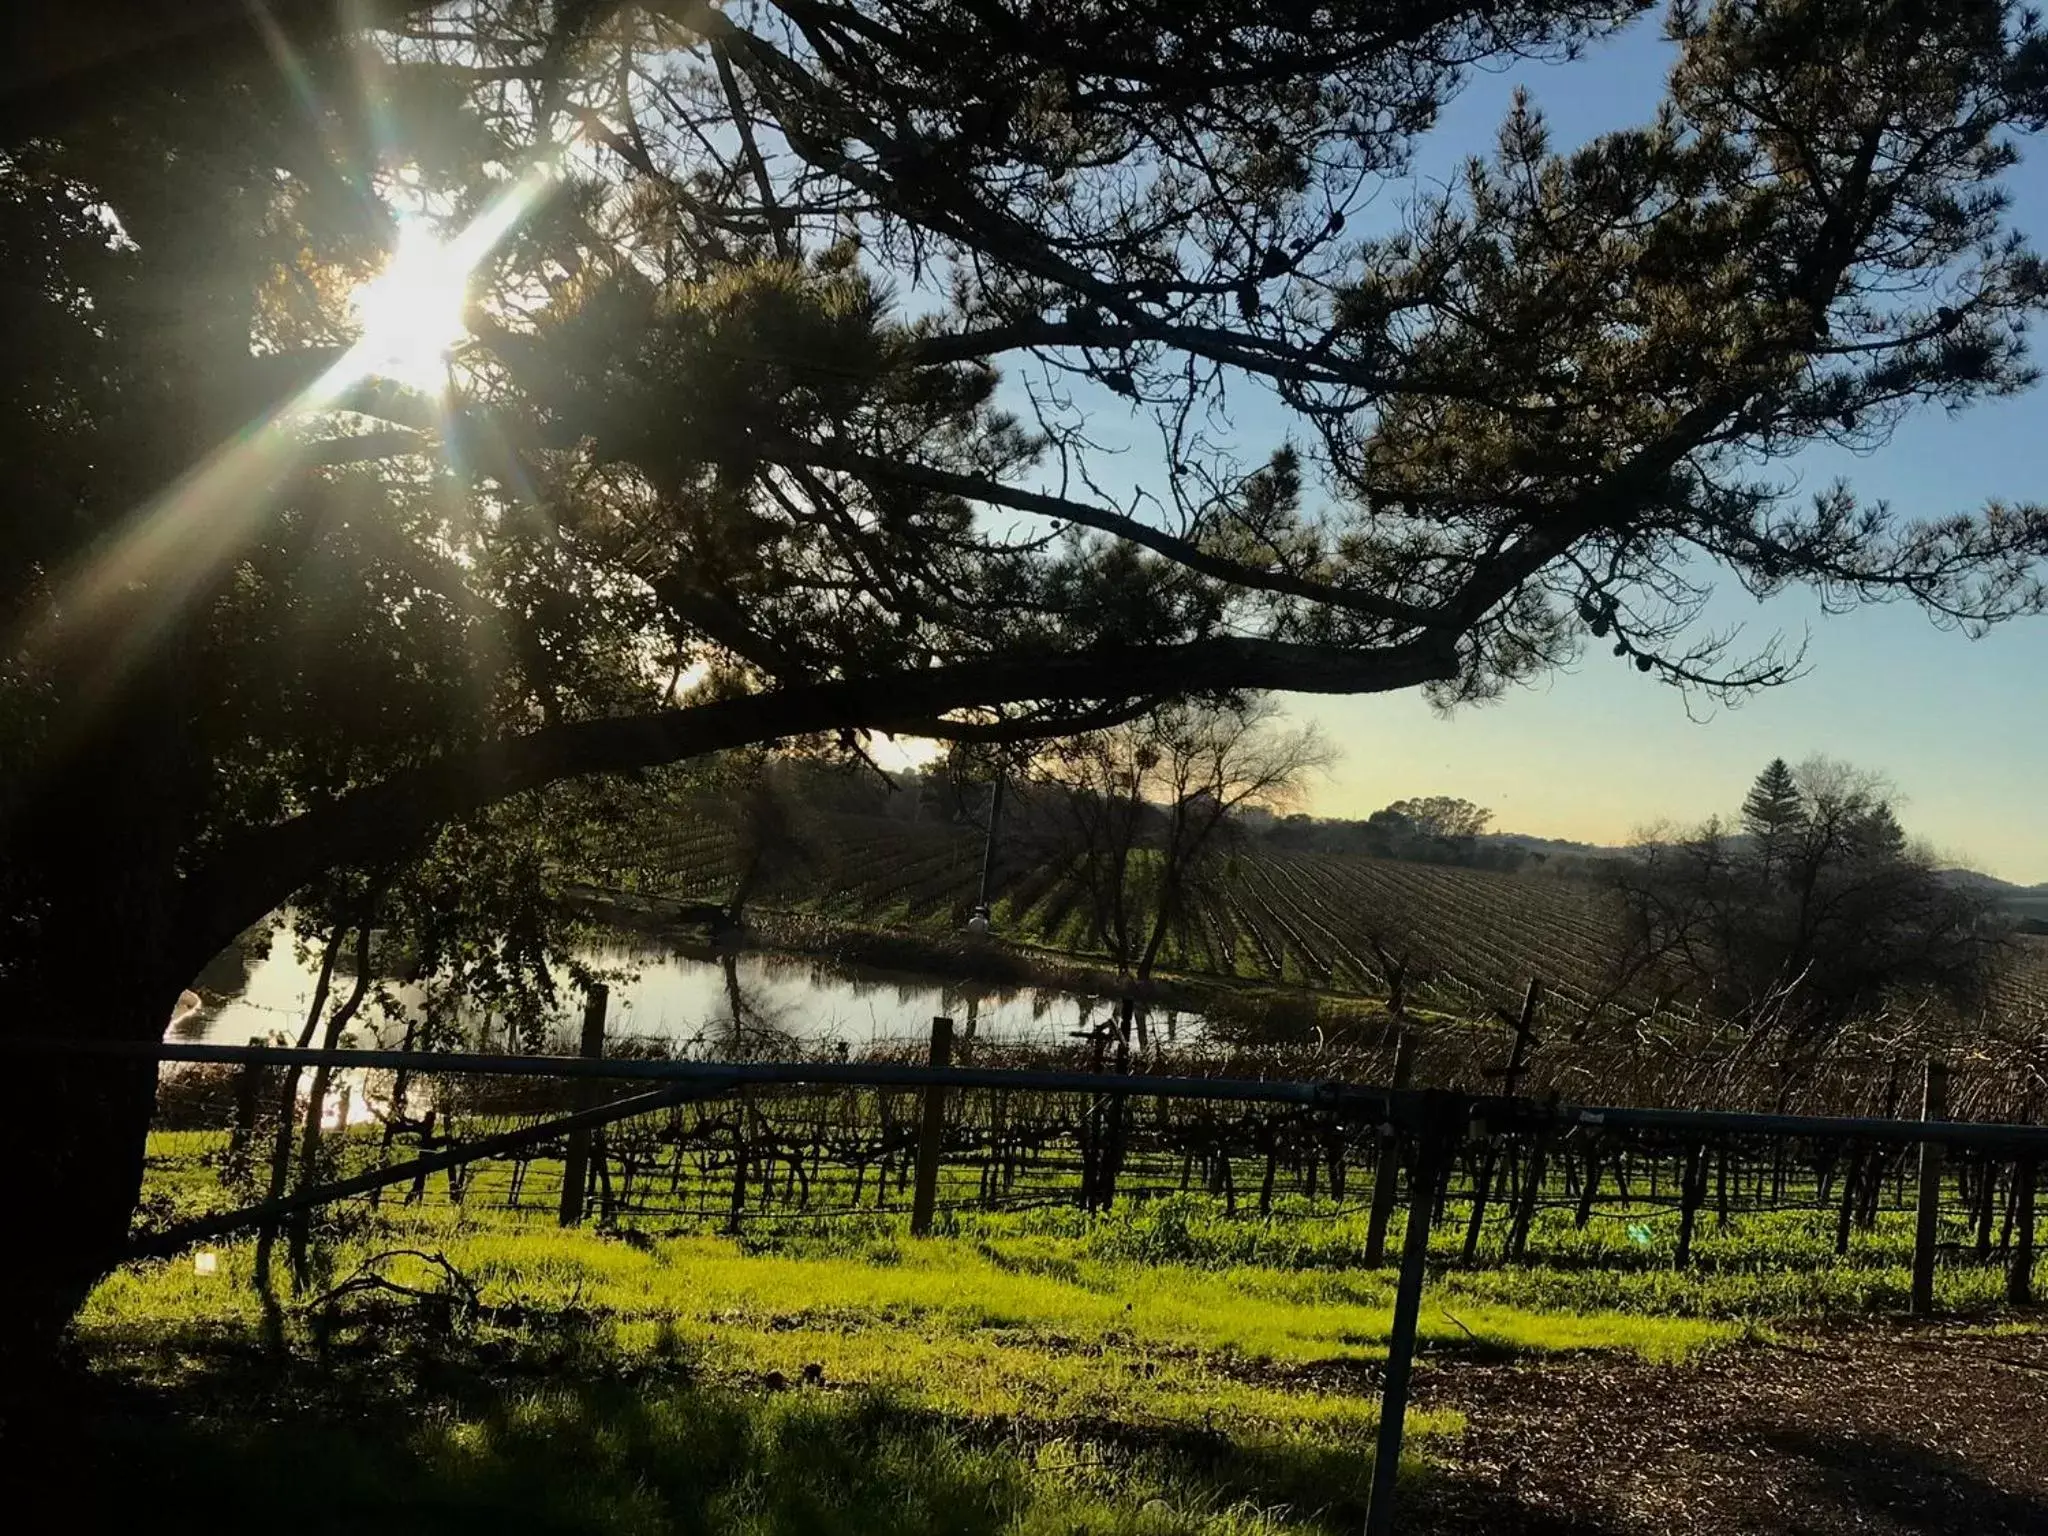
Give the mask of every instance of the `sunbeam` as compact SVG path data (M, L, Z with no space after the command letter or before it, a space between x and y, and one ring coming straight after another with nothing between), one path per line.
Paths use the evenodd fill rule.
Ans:
M467 282L478 265L545 195L555 179L539 164L495 197L453 240L439 243L423 229L400 242L383 274L364 285L355 302L363 334L342 356L293 396L256 420L130 517L125 527L68 576L54 610L73 635L119 633L96 659L91 691L104 694L152 644L165 625L242 546L267 514L280 485L307 465L318 436L305 430L310 421L342 408L352 388L376 376L442 395L446 390L448 353L460 341Z
M443 244L417 220L402 224L399 241L383 271L359 287L351 300L362 333L354 352L360 372L385 377L423 392L436 393L446 387L449 358L466 333L463 316L471 272L454 246Z

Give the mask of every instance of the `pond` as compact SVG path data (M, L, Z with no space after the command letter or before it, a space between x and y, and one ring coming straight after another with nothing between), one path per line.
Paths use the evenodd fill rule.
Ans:
M748 950L725 954L685 953L653 942L624 940L579 955L586 964L613 974L606 1032L611 1041L646 1038L698 1057L815 1055L843 1044L854 1053L880 1046L925 1044L934 1015L951 1016L957 1031L982 1042L1049 1043L1064 1041L1109 1019L1115 1004L1107 997L1040 987L1008 987L856 966L809 957ZM238 965L231 957L209 971L202 1005L173 1019L169 1033L174 1039L239 1045L280 1035L295 1041L316 988L317 961L297 955L289 930L280 927L264 950ZM558 1048L574 1051L581 997L564 985ZM370 1019L352 1034L358 1045L395 1044L404 1024ZM481 1017L473 1022L478 1048L505 1048L506 1041ZM1197 1022L1186 1014L1160 1021L1172 1034L1186 1040ZM334 990L345 996L348 980L337 975Z

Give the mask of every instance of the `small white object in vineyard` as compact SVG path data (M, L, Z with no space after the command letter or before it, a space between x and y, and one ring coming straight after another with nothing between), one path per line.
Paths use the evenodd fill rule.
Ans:
M200 1251L194 1255L194 1271L200 1275L214 1275L218 1269L218 1255L212 1251Z

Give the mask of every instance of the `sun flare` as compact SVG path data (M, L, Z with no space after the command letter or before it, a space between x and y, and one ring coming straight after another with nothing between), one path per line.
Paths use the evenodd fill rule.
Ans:
M420 225L406 225L384 270L358 287L351 302L362 333L356 347L360 373L380 376L430 393L446 387L448 358L467 333L463 318L471 266L457 247L442 243Z

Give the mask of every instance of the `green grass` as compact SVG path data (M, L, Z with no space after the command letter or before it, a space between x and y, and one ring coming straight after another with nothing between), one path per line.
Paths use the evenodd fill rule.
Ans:
M301 1530L641 1532L1316 1533L1354 1529L1363 1514L1393 1274L1364 1267L1364 1213L1286 1198L1264 1219L1181 1194L1091 1217L1070 1206L943 1213L940 1236L910 1239L899 1216L864 1212L734 1240L685 1223L648 1222L634 1240L489 1207L494 1169L473 1184L470 1203L358 1210L322 1235L318 1291L368 1266L415 1294L365 1293L328 1305L286 1299L274 1331L252 1283L252 1245L219 1248L213 1274L184 1259L130 1267L104 1281L79 1316L77 1337L105 1397L86 1436L114 1473L95 1486L106 1519L167 1529L252 1530L316 1488ZM1526 1265L1458 1267L1464 1211L1457 1203L1434 1235L1420 1346L1439 1358L1614 1349L1668 1362L1832 1313L1904 1310L1911 1224L1887 1213L1837 1260L1828 1213L1701 1215L1692 1271L1672 1269L1675 1219L1660 1207L1603 1213L1580 1231L1563 1208L1542 1211ZM153 1212L187 1213L227 1202L211 1170L217 1134L152 1137L148 1189ZM1463 1428L1453 1412L1411 1413L1407 1478L1426 1477ZM1995 1303L1999 1268L1953 1261L1938 1276L1944 1307ZM455 1305L438 1266L395 1249L444 1258L475 1289L477 1308Z
M962 1239L879 1241L860 1253L750 1252L729 1239L692 1235L656 1241L649 1251L586 1231L564 1232L537 1219L469 1221L442 1210L389 1223L340 1245L332 1272L345 1276L374 1250L405 1245L441 1254L480 1287L486 1307L540 1317L582 1314L600 1321L604 1347L625 1362L679 1352L716 1379L743 1384L821 1364L829 1382L880 1390L953 1415L1054 1430L1085 1418L1158 1428L1200 1426L1247 1433L1269 1428L1355 1437L1375 1424L1370 1398L1286 1385L1296 1368L1379 1359L1389 1318L1390 1290L1385 1277L1138 1265L1071 1256L1040 1238L1006 1244ZM80 1335L98 1357L147 1372L178 1359L195 1341L257 1335L263 1313L250 1281L251 1249L246 1243L220 1251L214 1275L199 1275L189 1261L135 1267L104 1282L80 1317ZM1462 1318L1493 1348L1544 1347L1569 1322L1571 1346L1603 1341L1598 1320L1537 1320L1500 1307ZM1640 1331L1647 1348L1666 1353L1708 1336L1696 1324ZM1443 1321L1425 1331L1433 1338L1466 1337ZM396 1270L424 1277L427 1267L408 1259Z
M1111 1459L1085 1440L1033 1438L970 1425L878 1391L751 1391L694 1379L685 1365L620 1374L593 1366L578 1347L508 1367L474 1341L400 1339L319 1366L192 1370L180 1390L129 1394L99 1419L99 1452L110 1475L80 1488L67 1512L85 1529L267 1531L282 1523L301 1531L648 1533L1003 1533L1018 1536L1187 1532L1210 1536L1342 1528L1265 1508L1238 1490L1249 1485L1345 1498L1329 1512L1349 1521L1356 1499L1342 1494L1336 1454L1303 1440L1212 1441L1229 1453L1212 1460L1171 1442L1128 1444Z
M572 1531L1324 1532L1356 1528L1370 1475L1376 1384L1390 1313L1389 1275L1152 1256L1210 1217L1187 1199L1139 1217L1086 1222L1062 1212L955 1222L951 1235L913 1241L894 1218L871 1218L776 1241L681 1233L638 1244L532 1217L440 1206L395 1210L326 1246L330 1279L346 1277L375 1254L402 1247L442 1256L478 1288L480 1313L369 1296L330 1309L287 1306L281 1344L267 1345L249 1243L216 1249L213 1274L189 1258L126 1268L100 1286L79 1318L78 1337L101 1379L167 1410L115 1414L102 1442L175 1508L183 1490L230 1531L314 1481L325 1512L412 1529L478 1529L513 1518L518 1528ZM1702 1321L1554 1315L1474 1301L1424 1319L1426 1347L1501 1351L1608 1346L1679 1356L1733 1332ZM1440 1410L1410 1415L1411 1478L1462 1424ZM442 1287L442 1272L419 1258L393 1257L378 1272L425 1293Z
M1387 1322L1385 1283L1315 1274L1173 1268L1099 1259L1044 1238L911 1240L885 1233L764 1252L695 1234L638 1247L583 1229L440 1209L402 1215L341 1241L330 1257L337 1276L387 1247L413 1247L445 1257L478 1287L484 1310L473 1319L416 1302L350 1309L324 1328L317 1308L288 1315L282 1351L266 1352L249 1244L219 1249L217 1271L201 1275L190 1258L130 1268L101 1285L79 1318L78 1337L103 1378L179 1405L175 1429L115 1430L123 1458L166 1468L172 1483L221 1490L253 1512L311 1475L330 1504L424 1530L413 1510L436 1510L440 1528L477 1529L517 1512L521 1530L1145 1532L1325 1531L1356 1525L1370 1472L1375 1399L1363 1383L1330 1383L1316 1372L1379 1356ZM1522 1319L1503 1308L1467 1320L1507 1348L1528 1343ZM1408 1426L1417 1455L1461 1427L1454 1414L1416 1413ZM441 1272L404 1256L379 1266L387 1278L431 1292ZM783 1390L809 1367L822 1368L822 1385Z

